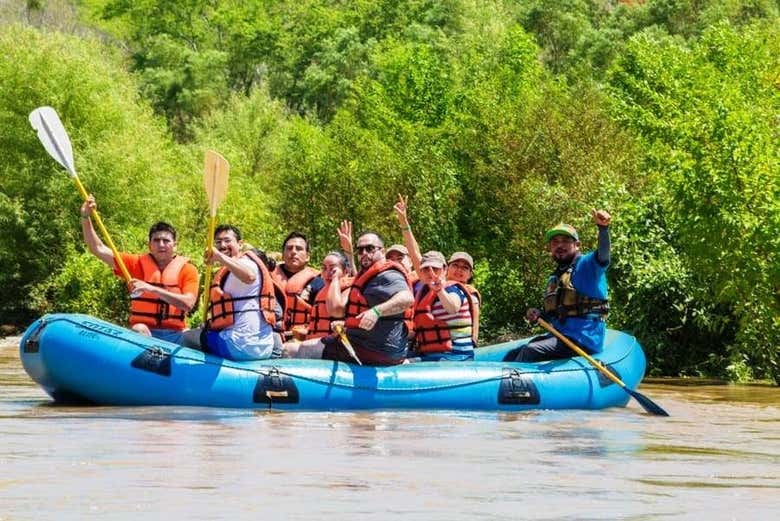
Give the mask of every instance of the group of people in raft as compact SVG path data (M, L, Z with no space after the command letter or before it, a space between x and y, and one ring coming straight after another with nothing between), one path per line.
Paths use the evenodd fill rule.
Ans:
M148 254L119 253L131 277L130 326L134 331L197 349L231 360L253 360L283 357L317 358L369 365L393 365L415 361L473 361L479 333L480 294L471 284L474 267L472 256L465 252L454 252L447 261L439 251L421 252L408 220L406 199L400 196L394 208L405 243L387 246L375 232L360 233L353 248L351 223L344 220L338 230L340 248L324 256L320 271L310 266L310 246L305 235L293 231L284 240L279 264L259 250L245 247L240 229L228 223L216 227L213 249L204 253L207 266L219 265L210 287L208 310L202 328L186 329L185 317L197 306L199 279L196 267L176 252L176 230L168 223L158 222L149 229ZM530 308L525 317L533 323L541 316L590 354L602 351L608 307L606 272L610 262L609 212L594 209L591 214L598 229L598 247L594 252L581 253L578 232L563 222L546 231L545 241L556 268L547 281L542 309ZM533 362L571 357L575 354L556 337L546 333L508 354L506 361ZM97 205L92 196L80 207L82 234L89 251L122 276L112 251L99 238L90 219Z

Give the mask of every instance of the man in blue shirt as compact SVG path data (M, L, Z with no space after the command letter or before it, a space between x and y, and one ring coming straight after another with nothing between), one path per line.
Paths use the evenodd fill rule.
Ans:
M547 231L545 236L551 256L558 266L548 280L544 298L543 310L532 308L527 311L526 318L534 324L539 317L545 318L556 329L591 354L602 351L606 329L605 320L608 309L606 271L610 262L610 243L609 234L610 214L603 210L592 210L592 217L598 228L598 247L596 251L583 254L580 250L580 241L576 230L570 225L561 223ZM552 334L546 334L532 339L527 345L508 356L509 360L532 362L568 358L576 354Z

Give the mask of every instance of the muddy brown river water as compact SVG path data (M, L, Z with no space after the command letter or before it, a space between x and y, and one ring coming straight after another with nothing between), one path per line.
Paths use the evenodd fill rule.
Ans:
M777 387L662 383L642 384L641 391L670 412L670 419L646 415L638 405L602 411L540 411L518 414L437 412L301 413L173 407L57 407L26 375L19 360L17 340L0 340L0 521L67 519L379 519L448 520L471 519L780 520L780 391Z

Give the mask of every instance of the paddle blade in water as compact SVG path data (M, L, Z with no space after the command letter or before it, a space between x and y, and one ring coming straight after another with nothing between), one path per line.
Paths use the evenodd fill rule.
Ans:
M623 387L631 396L635 398L644 409L646 411L651 414L661 416L669 416L668 412L667 412L657 404L644 395L636 391L632 390L627 387Z
M229 164L220 154L212 150L208 150L205 155L204 170L204 185L211 216L215 216L217 208L224 198L227 192L229 171Z
M76 177L76 173L74 164L71 144L67 133L59 117L54 109L47 106L36 108L29 114L29 120L33 128L37 133L39 139L48 153L52 157L68 171L71 177Z

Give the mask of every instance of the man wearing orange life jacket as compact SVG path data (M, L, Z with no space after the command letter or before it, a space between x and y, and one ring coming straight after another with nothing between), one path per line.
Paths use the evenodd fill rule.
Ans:
M262 259L252 251L241 252L243 242L240 230L232 225L222 224L215 229L214 246L211 252L206 252L206 263L215 262L222 266L212 282L209 307L205 327L185 332L185 345L200 347L206 352L231 360L251 360L272 358L274 343L272 326L278 306L271 277Z
M334 321L343 319L349 292L353 278L346 275L348 261L345 253L334 251L327 254L323 260L321 275L325 283L323 289L318 292L310 314L311 318L307 330L307 337L305 341L292 340L284 344L284 357L296 357L301 345L304 350L316 344L319 339L331 334Z
M132 292L129 323L134 331L149 336L149 335L176 343L181 340L181 332L185 327L185 316L193 307L197 299L198 287L198 271L186 258L175 255L176 231L169 223L159 222L150 227L148 240L149 254L137 254L119 253L132 278L129 285ZM121 272L115 262L113 252L100 239L95 231L90 216L96 205L94 197L90 195L88 199L81 207L81 224L84 240L90 252L113 269L116 275L121 277Z
M415 349L422 361L465 361L474 359L474 344L472 336L473 318L473 303L466 287L460 282L446 281L444 276L445 260L443 254L431 250L422 256L420 268L420 279L424 286L415 294L414 317Z
M360 269L349 292L346 308L345 330L348 341L363 365L394 365L404 363L407 347L412 305L414 301L406 271L402 266L386 259L382 240L375 233L364 233L358 239L356 247ZM354 361L342 339L332 336L325 336L309 349L301 349L298 353L298 358L320 358L348 362Z
M308 240L303 234L293 231L284 239L282 255L284 263L279 263L271 275L284 290L286 297L286 302L283 323L283 330L286 337L292 337L294 328L304 330L309 323L311 308L317 293L324 285L318 271L308 266L310 257Z

